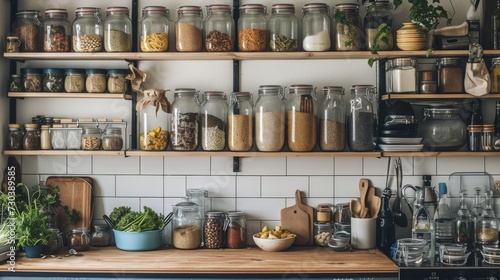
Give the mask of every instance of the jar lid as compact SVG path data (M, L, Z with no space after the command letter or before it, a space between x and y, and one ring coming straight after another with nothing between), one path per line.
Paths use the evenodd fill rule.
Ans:
M20 74L40 74L42 73L42 69L40 68L21 68L20 72L22 73Z
M110 134L120 134L122 133L122 129L118 127L109 127L104 130L105 133Z
M196 203L191 201L190 202L188 198L184 198L184 200L174 205L175 208L181 208L194 211L198 211L199 205Z
M290 87L290 91L303 91L305 90L310 91L311 91L315 88L311 85L301 84L297 84L295 85L291 85Z
M109 74L122 74L127 75L129 73L128 70L129 69L108 69L107 72Z
M109 225L105 224L95 224L94 227L95 231L106 231L110 229Z
M16 11L16 16L19 15L35 15L40 16L41 14L42 13L38 10L21 10L17 12Z
M428 108L424 108L424 113L429 112L429 113L440 114L456 114L460 113L461 110L457 108L444 108L430 107L426 107Z
M233 92L234 95L238 98L250 98L252 96L250 92Z
M324 86L323 89L324 92L336 92L338 94L342 94L343 96L344 92L344 88L340 86Z
M335 205L335 206L337 209L348 208L350 207L350 203L346 202L348 203L340 203Z
M279 85L261 85L260 87L259 85L259 90L277 90L281 89L281 86Z
M89 128L85 128L85 134L99 134L101 133L101 129L96 127L87 127Z
M226 95L221 91L205 91L204 94L205 96L210 97L222 97Z
M194 95L196 93L196 89L192 88L177 88L174 90L174 94L175 96L186 95Z
M494 128L492 127L483 127L483 132L494 132Z
M147 6L143 8L143 12L157 11L158 12L165 12L169 11L166 7L162 6Z
M295 6L292 4L273 4L272 7L272 13L277 13L281 11L284 11L295 12Z
M100 14L101 9L96 7L78 7L77 9L76 7L75 13L78 14L92 13L96 13L96 12Z
M20 38L16 36L15 36L7 36L6 39L11 40L16 40Z
M479 132L483 131L483 129L481 125L475 126L469 125L467 128L468 131L473 132Z
M12 129L20 129L21 125L20 127L20 124L8 124L8 127Z
M332 228L333 224L330 222L316 222L315 221L314 226L319 227L328 227Z
M65 73L68 74L85 74L85 69L73 68L67 68L66 70L65 68Z
M121 6L114 6L106 8L106 12L108 13L115 12L127 13L128 15L129 11L129 8Z
M65 9L46 9L45 12L45 16L58 15L63 15L67 16L68 14L67 10Z
M460 66L461 62L461 58L441 58L440 63L441 65L446 66Z
M201 7L199 6L186 5L184 6L180 6L178 10L180 12L192 12L201 13L202 11Z
M336 8L340 10L354 10L359 9L359 5L357 4L346 3L343 3L335 5L335 9Z
M18 74L14 74L10 76L12 77L10 78L19 78L22 76Z
M219 4L211 4L213 5L209 5L208 8L210 10L217 10L230 11L230 7L229 5Z
M107 73L106 69L86 69L86 73L87 75L92 74L105 74Z
M242 211L228 211L227 214L229 217L241 217L245 216L245 213Z
M328 5L324 3L307 3L309 4L305 4L303 8L304 12L305 10L322 9L326 9L324 10L328 11Z
M23 126L27 129L34 129L38 128L38 124L26 124Z
M44 68L43 71L44 74L64 74L65 70L61 68Z
M351 88L351 90L359 91L364 90L372 89L376 88L372 85L352 85Z
M41 127L42 129L46 129L50 128L50 125L42 125Z
M206 217L213 218L223 217L223 212L219 211L207 211L206 213Z
M72 233L88 233L89 231L89 229L85 228L74 228L76 229L72 229Z
M265 10L265 6L261 4L245 4L239 7L240 10L260 10L264 11Z

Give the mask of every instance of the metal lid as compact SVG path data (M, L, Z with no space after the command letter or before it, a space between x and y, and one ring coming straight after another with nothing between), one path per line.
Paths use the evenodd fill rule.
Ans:
M105 74L107 73L106 69L86 69L86 73L87 75L92 74Z
M344 88L340 86L324 86L323 88L323 92L325 93L330 92L334 92L338 94L342 94L343 96L344 92Z
M245 215L246 214L242 211L228 211L227 213L228 217L244 217Z
M96 7L79 7L77 8L76 8L75 12L77 15L82 14L96 13L100 14L101 9Z
M250 98L252 96L250 92L233 92L234 95L238 98Z
M143 12L165 12L169 11L166 7L162 6L147 6L143 8Z
M44 68L43 71L44 74L63 74L65 73L65 69L61 68Z
M206 213L206 217L213 218L219 218L223 217L223 212L221 211L207 211Z
M223 97L226 95L221 91L205 91L204 94L207 97Z
M101 129L96 127L87 127L89 128L85 128L85 134L99 134L101 133Z
M104 131L105 134L120 134L122 133L122 129L118 127L108 127L110 128L106 128Z
M209 10L213 10L230 11L231 9L231 7L229 5L221 4L212 4L207 7Z
M68 74L85 74L85 69L73 68L67 68L66 70L65 68L65 73Z
M184 96L188 95L192 96L193 95L196 93L196 89L192 88L176 88L174 91L174 96Z
M124 13L128 14L129 12L129 8L121 6L114 6L106 8L106 12L109 13L117 12L120 13Z
M427 112L437 114L457 114L461 112L461 109L455 108L449 108L431 107L426 107L428 108L424 108L424 113Z
M178 12L181 13L197 13L201 14L202 10L200 6L184 5L186 6L181 6L178 8Z
M38 10L21 10L17 12L16 11L16 16L19 15L30 15L41 16L41 12Z
M343 3L335 5L335 8L341 10L355 10L359 9L359 5L358 4L346 3Z
M245 4L239 7L240 10L260 10L265 11L265 6L261 4Z
M389 60L392 67L401 66L413 66L414 63L416 63L416 59L414 58L397 58Z
M443 66L460 66L461 62L461 59L459 58L441 58L440 60L440 64Z
M67 18L68 13L66 9L46 9L45 11L45 15L46 17L57 16L66 16Z

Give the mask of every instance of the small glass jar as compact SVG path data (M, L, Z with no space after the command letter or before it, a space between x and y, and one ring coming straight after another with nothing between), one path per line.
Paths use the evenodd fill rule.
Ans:
M227 218L226 241L226 245L228 248L235 249L245 248L247 244L246 243L246 220L245 213L241 211L227 211Z
M417 64L417 60L413 58L397 58L389 60L386 66L386 83L388 87L386 92L393 93L414 93L418 92L418 76L419 70Z
M231 15L231 9L229 5L214 4L207 7L207 17L205 21L204 31L205 35L205 50L208 52L228 52L234 50L235 25L234 20Z
M83 150L100 150L101 148L101 129L96 127L90 127L84 129L84 134L83 132L81 146Z
M206 248L211 249L217 249L221 248L223 244L224 222L224 216L222 212L216 211L207 211L205 217L203 231L204 229L204 244Z
M372 151L375 147L376 141L376 116L374 112L373 103L371 102L369 97L371 86L363 85L353 85L351 88L351 97L348 103L349 108L347 114L347 131L348 137L347 139L348 145L351 151L362 152Z
M112 234L109 226L105 224L100 224L102 225L94 225L94 231L91 235L91 246L96 247L102 247L109 246L111 242L112 236Z
M51 255L56 254L63 248L63 238L62 233L59 229L53 228L49 228L49 230L53 235L53 237L48 240L48 243L45 248L44 253L47 254Z
M326 86L322 89L326 97L321 107L320 112L320 148L324 151L342 151L345 149L346 141L346 133L345 112L343 100L344 91L343 87L335 86Z
M228 148L232 151L248 151L252 148L253 142L253 113L252 94L247 92L238 92L232 94L228 109Z
M71 234L69 238L69 248L78 251L86 251L90 249L90 234L88 229L86 228L76 228L71 231Z
M291 151L296 152L306 152L311 151L316 147L317 141L317 129L318 131L317 120L316 91L312 85L291 85L289 91L291 96L287 104L288 138L288 146Z
M106 90L106 75L107 73L105 69L87 69L86 72L86 78L85 87L87 92L90 93L104 93Z
M176 21L175 26L176 50L179 52L198 52L202 51L203 27L203 19L202 10L200 6L181 6L178 10L178 17Z
M199 115L198 95L195 89L189 88L176 88L174 94L174 100L172 104L171 142L172 150L183 151L192 151L198 149Z
M142 12L143 14L139 24L140 28L140 48L142 52L164 52L168 51L169 45L169 30L170 26L169 11L166 7L160 6L148 6L143 8Z
M461 58L441 58L438 62L438 88L440 93L464 93L464 73L461 64Z
M362 29L362 20L360 16L359 9L359 5L355 4L337 4L335 7L335 12L334 17L335 23L336 45L336 51L358 51L363 50L365 46L365 42L364 40L365 36Z
M49 131L49 125L42 125L41 129L40 140L40 148L43 150L50 150L52 149L51 138Z
M329 9L328 5L321 3L309 3L304 6L301 20L302 34L302 47L304 51L328 51L331 47L331 39Z
M494 151L494 129L493 125L483 125L482 129L481 142L481 150L484 151Z
M328 203L322 203L324 204L319 204L317 208L317 213L316 218L317 222L323 222L321 223L327 222L331 222L332 220L332 208L331 210L332 205Z
M378 50L382 51L391 50L393 49L394 40L393 33L393 22L392 5L390 1L384 0L379 0L374 2L367 2L366 7L366 13L363 19L364 33L365 31L367 49L372 50L375 46L375 40L379 32L379 26L386 23L387 27L385 30L386 34L385 40L378 40Z
M146 91L144 97L138 102L140 109L140 122L139 127L140 131L139 142L139 146L141 150L152 151L161 151L166 149L169 141L170 121L170 116L167 109L171 106L166 96L165 97L166 91L162 90L157 91ZM147 103L143 101L148 100L150 101Z
M66 148L69 149L76 150L81 149L82 135L83 129L76 124L68 124L66 129Z
M497 244L499 240L499 233L498 229L499 223L492 206L492 192L492 190L485 191L485 196L484 207L481 214L477 219L475 225L476 231L476 243L483 245L490 244Z
M16 13L16 17L13 24L13 31L16 37L18 37L21 42L19 49L22 52L39 52L43 50L41 46L43 33L42 16L40 11L36 10L21 10Z
M62 150L67 149L67 132L66 128L64 128L62 124L54 124L52 128L48 128L51 136L51 144L53 149L56 150Z
M132 23L129 17L129 9L126 7L122 7L117 6L113 7L108 7L106 10L106 18L104 22L104 47L106 52L130 52L132 49Z
M19 52L19 48L21 44L21 42L17 36L7 36L6 40L5 51L5 52L10 53L14 53Z
M490 72L491 80L491 93L500 93L500 57L497 57L492 59L492 67Z
M350 224L351 218L350 204L348 203L340 203L335 206L334 221L336 223L346 224Z
M73 37L72 44L74 52L101 52L103 49L103 23L101 17L101 9L94 7L78 7L76 10L76 18L73 22Z
M328 243L332 234L333 229L332 224L331 222L327 222L323 223L324 222L318 222L314 223L314 239L316 244L320 246L328 246Z
M21 126L18 124L9 124L8 127L9 131L8 132L7 149L10 150L22 150L23 148L23 134L21 130Z
M426 148L432 151L451 151L458 150L466 144L467 132L467 127L460 114L460 109L442 107L444 108L424 108L422 121L419 125L418 130L419 137L423 138L422 142Z
M122 129L118 127L111 127L105 129L103 134L102 137L102 148L103 150L107 150L118 151L123 149L124 143L122 135Z
M108 69L107 72L108 76L107 81L107 89L109 93L123 93L127 92L128 87L128 83L127 82L126 77L128 74L128 69Z
M188 201L186 198L182 201L173 206L172 231L172 243L175 248L180 249L195 249L200 247L202 239L202 231L201 218L199 214L199 207L196 203Z
M266 51L267 45L267 31L266 6L259 4L245 4L239 7L240 12L240 16L238 20L238 50L244 52L261 52Z
M482 149L482 140L481 142L482 134L482 125L469 125L467 128L468 132L467 145L468 150L471 151L481 151Z
M284 100L284 95L283 88L278 85L261 85L258 92L259 96L254 106L255 116L255 138L256 146L259 151L263 151L274 152L279 151L283 148L285 141L285 114L286 106Z
M72 93L80 93L84 92L85 88L85 69L79 69L67 68L69 69L65 69L65 73L64 86L65 92Z
M38 128L38 124L25 124L25 133L23 139L23 149L26 150L38 150L40 146L40 139L37 130Z
M44 68L43 71L43 91L46 92L63 92L63 84L65 72L65 70L60 68Z
M68 13L66 9L45 9L45 15L43 39L43 48L45 52L69 52L71 47L71 37L72 27L68 20Z
M21 92L23 87L21 75L15 74L13 75L11 75L11 77L9 81L9 89L7 89L11 92Z
M204 95L203 101L201 105L201 114L202 118L201 120L202 126L201 133L202 149L206 151L220 151L224 149L226 145L226 132L227 110L226 96L223 92L217 91L206 91Z
M21 68L21 73L23 81L23 85L24 91L29 92L41 92L42 90L42 69L36 68Z
M276 52L289 52L298 51L298 43L299 23L297 18L295 15L295 8L293 4L272 4L272 14L269 20L269 50Z

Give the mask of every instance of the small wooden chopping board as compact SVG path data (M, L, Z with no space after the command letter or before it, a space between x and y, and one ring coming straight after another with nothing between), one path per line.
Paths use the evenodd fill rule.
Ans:
M285 208L281 210L281 227L289 230L297 235L294 244L297 245L312 245L314 239L312 233L312 227L314 220L314 209L308 206L301 203L301 199L300 190L296 190L295 195L295 205Z

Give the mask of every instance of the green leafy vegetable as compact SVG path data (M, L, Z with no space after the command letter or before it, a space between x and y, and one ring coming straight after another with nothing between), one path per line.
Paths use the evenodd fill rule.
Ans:
M144 206L144 210L142 213L133 211L132 212L130 207L120 206L122 207L116 207L112 212L109 217L116 227L117 230L128 232L138 232L154 230L162 230L164 227L163 215L157 213L149 207Z

